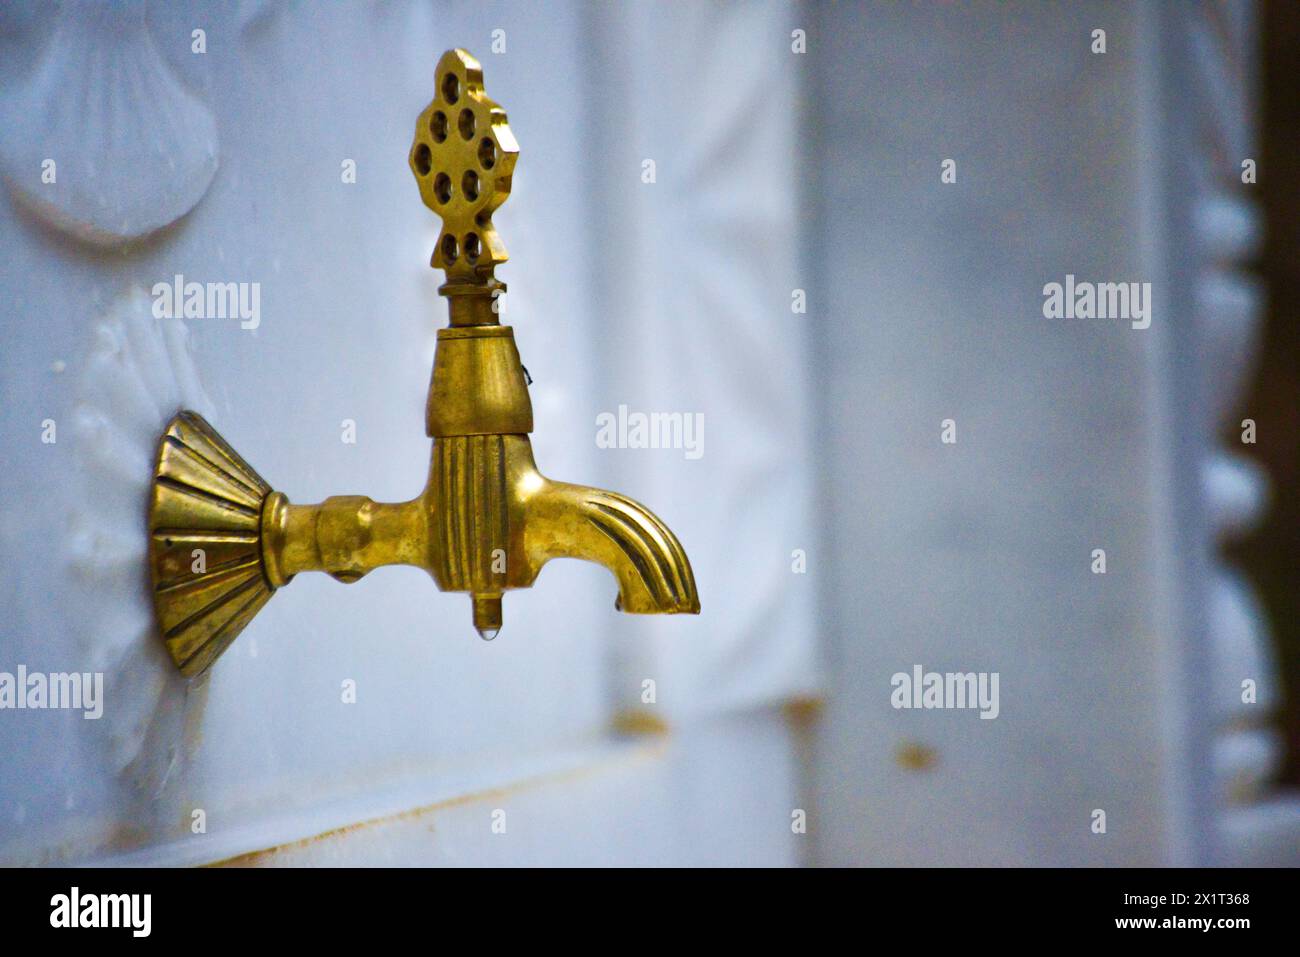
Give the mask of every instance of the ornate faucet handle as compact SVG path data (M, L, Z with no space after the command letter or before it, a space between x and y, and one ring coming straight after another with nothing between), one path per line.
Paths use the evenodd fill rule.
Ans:
M645 507L618 493L550 480L536 469L530 441L533 419L527 383L510 327L498 324L494 295L503 288L492 271L507 255L490 219L509 194L518 148L500 108L485 96L480 65L459 48L442 55L437 68L439 94L420 116L409 158L424 201L444 222L431 265L445 270L450 327L439 331L426 409L426 432L433 441L425 491L402 503L377 503L364 496L334 496L318 504L296 505L265 482L206 421L193 412L178 412L159 441L150 502L150 554L154 604L160 633L175 663L188 676L206 671L274 593L299 573L321 571L347 584L382 566L402 564L424 568L441 590L469 595L474 627L483 638L493 639L502 627L504 593L533 585L542 567L553 558L575 558L603 564L619 585L615 608L630 613L699 613L700 603L689 559L672 530Z
M443 228L433 255L431 266L445 270L449 282L489 283L496 265L507 260L506 250L490 218L509 196L519 147L508 125L506 113L485 94L481 64L463 48L446 51L436 66L438 94L419 116L409 159L424 203L442 218Z

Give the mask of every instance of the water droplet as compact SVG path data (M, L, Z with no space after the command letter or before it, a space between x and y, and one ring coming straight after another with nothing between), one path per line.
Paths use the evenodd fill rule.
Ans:
M477 628L478 632L481 638L485 641L492 641L499 633L499 629L495 628Z

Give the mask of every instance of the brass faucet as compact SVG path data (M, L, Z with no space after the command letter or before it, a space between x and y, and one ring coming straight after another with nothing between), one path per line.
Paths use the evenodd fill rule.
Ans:
M159 443L150 502L150 558L154 601L160 632L175 663L185 675L200 675L223 652L273 594L300 571L323 571L348 584L381 565L404 564L425 568L442 590L470 593L475 627L484 639L494 638L502 626L502 595L508 589L531 587L547 560L564 556L599 562L619 581L616 608L631 613L699 613L700 605L689 560L673 532L645 507L617 493L552 481L537 472L528 435L533 429L531 404L512 329L498 323L497 298L505 289L493 270L508 257L490 217L508 197L518 148L501 107L485 96L481 65L463 49L445 52L437 65L438 95L420 115L409 159L423 200L444 221L431 266L445 270L449 326L439 331L426 412L426 432L433 440L429 477L422 495L408 502L384 505L362 496L334 496L317 505L294 505L272 488L196 413L182 410L169 424Z

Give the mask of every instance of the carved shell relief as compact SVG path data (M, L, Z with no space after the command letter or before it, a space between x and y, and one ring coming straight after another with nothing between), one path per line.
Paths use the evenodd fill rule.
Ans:
M0 143L0 168L16 200L47 224L93 246L118 246L149 235L184 217L206 194L218 166L216 121L211 111L181 84L159 52L149 32L143 3L90 3L72 0L62 5L53 32L30 74L0 98L0 118L7 131Z

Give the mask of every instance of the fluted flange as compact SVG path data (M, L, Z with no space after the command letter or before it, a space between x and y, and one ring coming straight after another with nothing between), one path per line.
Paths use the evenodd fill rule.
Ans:
M272 489L198 413L182 410L171 420L159 443L150 503L150 554L154 604L162 637L173 660L186 676L201 675L230 644L270 598L274 590L264 571L261 550L261 519L263 503Z

